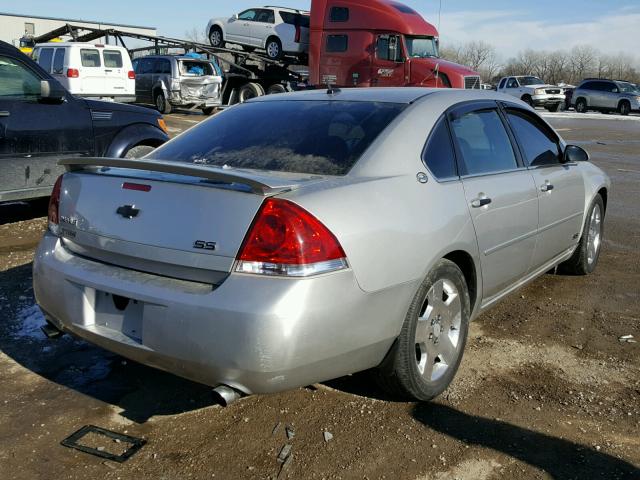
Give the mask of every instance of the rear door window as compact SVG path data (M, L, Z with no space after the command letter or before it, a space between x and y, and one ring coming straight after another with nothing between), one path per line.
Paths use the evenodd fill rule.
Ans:
M345 175L383 130L406 108L405 104L365 102L309 101L262 101L240 104L187 131L179 140L168 143L153 152L149 158L184 162L212 166L312 174Z
M115 50L104 50L103 54L104 58L104 64L106 68L123 68L123 63L122 52Z
M138 74L148 74L153 72L154 64L154 60L149 58L144 58L139 61L138 66L138 71L135 72Z
M101 67L102 65L99 51L96 49L81 49L80 54L81 52L81 66L91 68Z
M423 160L436 179L440 180L448 180L458 177L454 150L446 118L443 116L436 124L428 140L423 156Z
M51 72L52 61L53 57L54 49L50 48L44 48L39 52L38 63L43 69L49 73Z
M560 164L560 148L557 136L547 127L532 115L519 109L507 108L507 117L522 151L526 165L533 167L555 165Z
M493 109L485 109L454 116L451 121L452 132L460 151L467 175L479 175L495 173L511 170L518 168L516 156L510 139L498 111Z
M273 10L267 9L261 9L257 11L255 19L256 22L274 24L275 22L275 14Z
M56 49L53 61L52 74L64 74L64 64L66 51L65 47Z

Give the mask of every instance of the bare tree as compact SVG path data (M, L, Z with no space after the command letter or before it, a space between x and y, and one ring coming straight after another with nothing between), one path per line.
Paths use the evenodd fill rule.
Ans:
M185 32L185 38L192 42L199 43L203 43L201 44L207 43L207 36L203 30L195 27Z

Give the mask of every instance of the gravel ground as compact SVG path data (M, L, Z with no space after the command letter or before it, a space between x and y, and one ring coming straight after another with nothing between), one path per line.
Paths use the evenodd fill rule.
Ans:
M614 180L606 222L606 240L597 273L588 277L545 275L486 314L472 325L468 348L459 374L451 388L435 402L426 404L398 402L388 398L373 386L365 373L280 394L245 398L226 409L213 404L209 388L131 362L75 339L46 340L39 330L43 318L32 300L31 265L34 249L45 227L46 204L0 206L0 470L2 479L127 479L246 478L375 479L640 479L640 344L618 341L625 334L640 340L640 166L640 128L636 118L623 121L602 116L576 117L549 116L566 139L585 146ZM60 446L60 441L88 423L145 439L148 443L126 463L119 464ZM203 117L183 114L168 117L173 134L187 128ZM92 437L91 445L121 453L122 446Z

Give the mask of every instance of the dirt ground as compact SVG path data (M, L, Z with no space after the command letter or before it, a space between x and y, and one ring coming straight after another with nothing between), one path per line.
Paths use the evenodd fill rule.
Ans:
M566 139L585 146L613 180L606 220L606 238L598 270L588 278L546 274L474 322L462 367L452 387L434 403L395 402L374 387L365 373L279 394L248 397L225 409L212 403L210 389L134 363L73 338L47 340L38 329L43 319L34 303L31 285L31 263L35 247L45 227L46 204L0 206L0 479L245 479L450 479L469 480L522 479L640 479L640 344L619 341L626 334L640 341L640 119L596 116L581 119L572 114L548 117ZM59 442L86 424L146 439L146 445L126 463L120 464L61 446ZM169 116L173 134L202 119L192 115ZM106 451L122 453L122 446L93 437L90 443ZM285 445L291 445L290 458L284 465L276 459Z

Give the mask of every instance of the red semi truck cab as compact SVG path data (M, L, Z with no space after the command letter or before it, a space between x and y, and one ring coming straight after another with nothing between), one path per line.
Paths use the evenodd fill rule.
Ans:
M401 3L390 0L312 0L310 32L309 69L310 83L317 86L329 84L338 87L371 87L414 86L448 88L480 88L481 82L479 74L468 68L439 58L437 29L422 18L416 11Z

